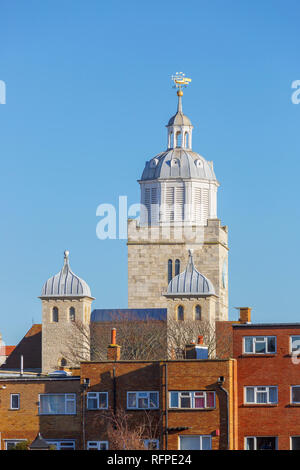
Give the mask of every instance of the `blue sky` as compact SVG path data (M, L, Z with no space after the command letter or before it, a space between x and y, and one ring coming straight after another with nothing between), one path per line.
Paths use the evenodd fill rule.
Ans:
M156 1L43 0L11 1L1 3L0 54L0 80L5 81L7 89L6 105L0 105L1 198L0 267L1 311L0 331L6 344L16 344L33 323L41 322L40 290L45 280L60 270L65 248L69 249L72 270L88 282L96 299L94 307L103 308L127 307L127 256L126 241L100 241L96 236L96 207L102 203L117 203L119 195L127 195L129 204L139 202L139 180L145 162L166 147L166 123L176 109L176 96L169 77L177 71L183 71L194 80L184 94L183 109L194 125L193 149L214 162L216 175L221 184L218 199L218 215L229 228L230 255L229 260L230 318L237 319L236 306L252 306L252 321L275 322L300 321L300 308L297 301L299 278L299 170L300 142L299 138L300 106L292 103L292 82L300 78L300 6L298 1L256 0Z

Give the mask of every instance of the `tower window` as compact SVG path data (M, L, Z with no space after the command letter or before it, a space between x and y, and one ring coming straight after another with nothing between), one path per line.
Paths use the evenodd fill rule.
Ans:
M181 132L177 132L176 135L176 147L181 147L182 143L182 136Z
M172 279L172 265L173 263L171 259L169 259L168 262L168 283L170 283Z
M57 307L53 307L52 312L52 322L58 322L58 317L59 317L58 313L58 309Z
M195 310L195 320L200 321L201 319L201 307L200 305L196 305Z
M177 259L175 261L175 276L179 275L180 273L180 261L181 260Z
M60 361L59 366L64 367L66 367L67 363L66 359L64 358L63 357Z
M75 321L75 308L73 307L72 306L69 310L69 319L72 323L73 322Z
M180 305L179 307L178 305L177 312L177 320L179 321L183 321L184 319L184 307Z
M185 147L188 148L189 146L189 135L186 131L185 136Z

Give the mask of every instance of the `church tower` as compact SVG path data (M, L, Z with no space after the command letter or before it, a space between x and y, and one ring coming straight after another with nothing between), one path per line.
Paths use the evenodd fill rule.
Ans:
M128 308L168 308L168 316L180 320L195 319L228 320L228 236L227 227L222 225L217 216L217 192L219 185L214 172L213 164L192 150L192 135L193 127L190 120L183 112L182 98L183 94L182 87L191 81L179 73L173 78L177 91L178 100L177 111L167 124L167 149L157 155L147 162L139 182L141 194L141 211L139 221L128 219ZM186 287L182 292L176 291L174 281L171 288L172 281L176 276L193 271L198 280L196 272L209 283L211 289L202 291L199 286L190 290Z
M42 372L47 373L62 367L71 367L78 366L80 360L90 360L89 347L89 331L91 311L91 304L94 299L91 295L90 289L86 282L74 274L71 270L69 263L69 251L64 251L64 264L60 272L48 279L43 286L40 298L42 301Z

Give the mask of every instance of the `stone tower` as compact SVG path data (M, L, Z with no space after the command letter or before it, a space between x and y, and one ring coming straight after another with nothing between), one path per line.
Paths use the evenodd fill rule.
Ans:
M200 155L192 150L192 133L193 127L188 117L182 113L182 90L179 86L177 112L167 123L167 149L146 163L142 176L139 181L141 193L141 210L140 221L128 219L128 308L142 308L153 307L168 308L168 315L178 319L191 319L228 320L228 232L217 217L217 190L219 185L214 172L213 163L207 161ZM180 275L191 262L212 285L214 290L209 293L197 291L197 295L185 295L173 296L168 294L170 283L174 277Z
M80 360L89 360L89 330L91 310L91 306L93 299L89 286L81 279L72 272L69 265L69 252L65 250L64 257L64 264L61 271L46 281L43 287L40 298L42 301L42 372L47 373L61 367L70 367L78 365Z

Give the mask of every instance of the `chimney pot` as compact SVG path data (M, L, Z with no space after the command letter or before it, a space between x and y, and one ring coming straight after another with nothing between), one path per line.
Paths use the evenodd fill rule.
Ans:
M199 335L198 338L198 344L203 344L203 335Z
M111 344L114 345L116 344L116 328L113 328L111 331Z

